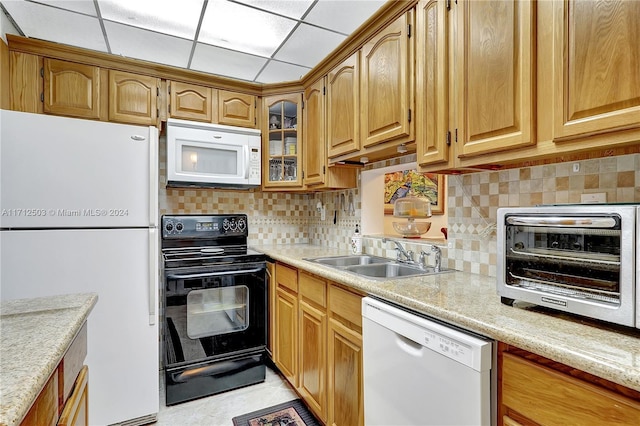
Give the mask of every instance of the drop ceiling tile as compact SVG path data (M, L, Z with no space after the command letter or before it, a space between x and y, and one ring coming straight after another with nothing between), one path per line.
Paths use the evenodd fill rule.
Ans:
M97 0L103 18L113 21L158 32L166 33L175 36L190 39L194 39L203 4L203 0L114 0Z
M196 70L210 73L249 81L253 81L256 76L268 59L246 54L201 43L198 43L196 47L190 68Z
M296 30L274 57L275 59L304 66L311 67L315 66L340 44L347 37L342 35L302 23Z
M304 14L313 2L313 0L239 0L238 2L252 6L261 9L296 19L300 19Z
M97 17L97 12L93 1L89 0L36 0L35 2L44 4L67 10L73 11Z
M257 82L262 83L277 83L289 81L296 81L310 71L310 68L285 63L273 60L271 60L256 79Z
M193 43L193 41L175 37L109 21L104 21L105 27L112 53L117 55L149 61L183 68L187 68L189 58Z
M100 51L107 51L102 31L98 19L76 13L55 8L40 4L21 1L3 1L3 5L25 35L25 36Z
M304 21L326 28L341 32L348 35L352 33L356 29L378 10L387 1L381 0L319 0L305 18Z
M198 38L199 42L261 56L270 57L295 26L296 21L251 8L243 5L221 0L209 0Z

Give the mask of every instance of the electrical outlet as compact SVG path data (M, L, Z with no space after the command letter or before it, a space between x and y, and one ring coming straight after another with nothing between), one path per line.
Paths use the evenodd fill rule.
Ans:
M606 197L606 193L589 193L587 194L581 194L581 203L589 204L596 203L605 203L607 202Z
M573 166L573 172L576 173L580 171L580 163L574 163Z

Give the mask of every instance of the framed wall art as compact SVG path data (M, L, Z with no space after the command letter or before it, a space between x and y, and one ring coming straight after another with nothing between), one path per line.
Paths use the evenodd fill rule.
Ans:
M384 185L384 213L388 215L393 214L395 200L409 195L424 196L430 200L432 214L444 214L444 183L445 175L418 172L415 170L404 170L385 174Z

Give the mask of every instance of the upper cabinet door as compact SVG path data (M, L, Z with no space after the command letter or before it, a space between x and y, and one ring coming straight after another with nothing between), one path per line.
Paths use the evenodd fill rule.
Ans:
M506 1L462 1L457 8L456 80L457 102L457 156L463 157L527 146L535 144L535 77L536 73L535 48L535 21L534 2L527 0Z
M222 90L218 90L218 124L255 128L256 126L256 97L252 95L244 94Z
M210 122L212 121L212 106L215 105L213 98L213 93L215 92L212 88L186 83L172 81L170 84L170 95L169 116L173 118Z
M411 109L413 105L413 57L409 32L410 14L406 13L388 26L364 45L361 50L361 135L364 148L383 142L405 137L412 138L413 134L413 126L411 126Z
M624 0L605 1L601 0L573 0L554 2L554 95L555 99L554 118L554 141L610 131L614 129L640 128L640 49L638 45L640 38L640 2Z
M324 184L324 174L326 170L326 152L325 113L324 78L319 80L311 86L305 90L305 103L303 111L305 127L304 138L304 183L307 185Z
M416 56L423 59L417 61L416 68L416 138L417 160L420 165L426 165L446 162L450 160L449 151L451 136L449 121L449 75L450 71L449 62L449 23L446 2L434 0L422 0L417 4L416 21Z
M359 52L357 52L328 73L326 97L327 109L327 131L328 157L331 158L360 150L359 125L360 102L359 77Z
M44 113L92 119L100 119L100 67L44 58Z
M158 78L119 71L109 70L109 120L133 124L150 125L154 126L157 125L158 110L158 95L160 82Z

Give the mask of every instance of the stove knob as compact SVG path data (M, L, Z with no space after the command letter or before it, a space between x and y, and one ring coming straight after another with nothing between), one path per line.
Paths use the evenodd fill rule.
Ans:
M237 229L237 221L236 223L235 219L231 219L230 224L230 230L232 231L236 231Z
M165 230L169 233L171 233L172 230L173 232L174 226L172 222L167 222L165 226Z
M176 231L178 232L182 232L184 228L184 225L182 223L178 222L175 226Z
M223 222L223 229L224 231L228 231L230 226L230 223L228 219L224 219Z
M246 230L247 224L246 226L246 221L243 219L239 219L238 224L238 231L243 232Z

